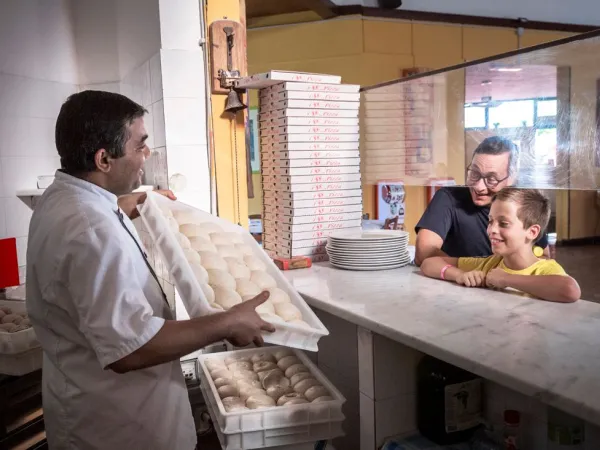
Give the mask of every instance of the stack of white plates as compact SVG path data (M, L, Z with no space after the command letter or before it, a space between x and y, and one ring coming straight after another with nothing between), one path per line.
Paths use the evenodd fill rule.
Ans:
M332 233L328 238L327 251L331 265L336 267L350 270L367 271L395 269L411 263L411 257L407 249L409 233L404 231L380 230L362 231L353 230Z

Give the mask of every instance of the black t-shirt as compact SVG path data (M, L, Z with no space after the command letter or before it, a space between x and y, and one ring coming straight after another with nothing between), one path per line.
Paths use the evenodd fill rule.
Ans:
M473 203L469 189L465 187L445 187L438 190L415 228L416 232L423 228L436 233L443 239L442 251L451 257L486 257L492 255L491 246L487 231L490 207L479 207ZM547 246L547 235L545 232L535 245L543 248Z

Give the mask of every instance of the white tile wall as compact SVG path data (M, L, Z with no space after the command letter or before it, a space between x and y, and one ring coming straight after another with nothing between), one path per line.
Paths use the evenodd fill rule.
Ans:
M12 197L16 195L16 191L26 189L35 189L37 185L37 176L42 175L53 175L60 166L60 160L56 151L54 155L50 156L22 157L2 157L2 172L1 176L4 187L3 191L7 197Z
M0 196L0 239L3 239L9 237L6 226L6 200L8 199L2 198Z
M163 88L161 66L161 56L160 52L152 57L149 61L149 66L151 89L151 103L155 103L163 98Z
M5 199L6 221L6 232L8 236L17 237L27 236L29 224L32 214L31 209L23 202L15 196L13 197L9 197Z
M200 27L199 2L196 0L159 0L160 27L161 35L161 47L164 49L197 49L200 37Z
M170 98L164 97L164 109L165 131L166 141L168 146L177 146L206 145L206 116L204 99L198 98Z
M154 133L154 144L155 148L161 147L165 147L166 143L165 126L165 116L163 100L162 99L152 104L153 127Z

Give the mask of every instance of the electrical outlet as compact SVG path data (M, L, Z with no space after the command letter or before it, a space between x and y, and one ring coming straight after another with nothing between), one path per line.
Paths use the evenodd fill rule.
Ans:
M195 360L182 361L181 364L182 370L186 383L198 382L198 377Z

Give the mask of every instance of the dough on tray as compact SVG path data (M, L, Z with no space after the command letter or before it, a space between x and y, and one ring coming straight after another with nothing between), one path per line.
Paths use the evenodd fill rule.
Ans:
M8 307L0 307L0 311L1 311L6 314L12 314L12 309Z
M307 403L303 395L295 392L290 392L292 393L287 393L280 397L277 401L277 406L283 406L288 402L293 399L300 399L305 400L306 403Z
M243 301L246 301L253 298L258 295L262 292L260 288L254 283L248 280L238 279L236 282L236 289L238 293L242 297Z
M285 291L280 288L276 287L269 289L270 294L269 298L274 305L281 303L290 303L291 301L290 297Z
M312 374L309 372L299 372L291 377L290 380L292 386L294 386L300 382L301 381L310 378L314 378Z
M229 272L236 280L250 280L251 272L243 263L239 262L232 262L230 257L228 261L226 258L228 264Z
M235 246L243 256L252 256L254 255L254 251L252 247L250 245L242 243L236 243Z
M285 373L286 377L290 378L294 375L301 372L309 372L309 370L305 365L300 363L301 364L295 364L289 367L285 370Z
M250 362L250 358L249 356L237 355L230 355L232 356L227 356L224 361L226 365L229 365L235 362L240 361L246 361Z
M275 314L275 310L273 304L267 298L267 300L255 308L255 311L260 315L270 314L274 315Z
M258 361L254 363L253 364L252 369L257 373L273 370L278 368L275 362L271 361Z
M191 244L188 238L183 234L179 232L175 234L176 239L178 243L184 250L187 249L191 249Z
M228 365L228 369L232 371L241 370L252 370L252 363L248 361L235 361Z
M282 348L274 352L274 355L277 361L278 361L288 356L295 356L295 352L292 350L288 348Z
M266 391L261 388L259 388L248 386L240 386L239 389L239 397L243 399L245 402L250 396L263 395L267 395Z
M209 372L213 380L220 379L218 378L231 379L232 381L233 377L232 372L225 368L217 368L213 370L210 370Z
M235 386L235 381L231 379L227 378L218 378L213 381L215 385L216 388L218 389L226 385L231 385Z
M218 269L208 269L209 283L214 289L219 288L225 288L231 290L235 292L236 286L236 281L227 271ZM216 300L217 303L221 303L217 295ZM239 294L235 293L239 296ZM241 302L241 296L240 299Z
M274 369L272 370L260 372L257 374L259 379L261 383L261 386L264 387L263 382L266 377L275 373L279 375L284 376L284 372L280 369Z
M277 284L273 277L264 271L252 271L251 274L250 280L256 284L261 290L267 290L271 288L277 287Z
M8 313L6 313L2 310L0 310L0 319L1 319Z
M201 259L197 251L193 250L190 248L183 250L185 256L187 261L191 264L196 263L194 264L200 265L201 263Z
M235 380L258 380L258 375L252 371L250 370L245 370L242 369L238 370L232 371L232 375Z
M1 320L0 318L0 322L5 324L8 323L12 323L16 325L20 325L20 324L23 319L24 318L20 315L15 313L10 313L12 314L6 314Z
M260 317L265 321L274 324L278 324L285 323L280 317L275 314L267 313L262 313L257 311Z
M241 260L242 256L240 252L232 245L225 245L215 244L215 245L217 249L217 253L223 258L236 258Z
M210 238L212 243L218 246L233 246L234 243L232 242L230 238L229 233L219 232L211 232L210 234Z
M245 388L263 389L262 384L259 380L251 379L241 379L237 381L237 384L240 389Z
M226 365L224 361L217 359L210 359L205 361L205 365L209 371L220 369L226 369Z
M307 378L297 383L293 386L294 391L298 393L303 394L310 388L314 386L320 385L319 381L314 378L310 377L312 378Z
M199 253L203 267L207 270L214 269L223 271L228 274L228 266L223 258L217 254L212 252L199 252Z
M18 327L19 326L11 322L9 323L0 323L0 330L1 330L8 333L15 332Z
M254 256L244 256L244 261L248 268L252 271L266 271L266 266L258 257Z
M275 400L267 395L254 395L249 397L246 401L246 406L250 409L255 409L271 407L276 405Z
M329 395L325 395L312 400L312 403L318 403L330 401L333 401L334 399L333 397Z
M239 397L230 397L222 399L223 406L226 412L231 412L245 410L249 409L245 405L245 401Z
M194 250L198 252L211 252L217 254L217 250L215 246L210 241L208 238L201 236L197 236L189 238L191 247Z
M306 390L304 394L307 400L311 402L320 397L328 396L329 392L324 386L320 385L314 385Z
M286 356L280 359L277 364L280 369L284 371L286 370L293 365L302 363L301 362L301 361L298 357L293 354L289 356Z
M172 210L173 215L180 225L185 224L201 222L203 218L200 214L192 210L185 209L183 210Z
M209 241L208 237L209 235L207 231L205 226L200 225L196 223L185 223L180 226L180 232L187 236L188 238L197 237L203 237Z
M276 401L282 396L293 392L293 390L291 387L273 386L266 389L266 394L271 397Z
M220 287L216 287L214 290L215 294L215 303L221 306L226 310L242 302L241 297L234 290Z
M250 361L253 363L266 362L271 362L275 363L277 361L276 360L273 354L269 352L258 352L260 353L256 353L251 357Z
M198 262L193 262L188 259L190 266L195 277L199 283L207 284L209 280L208 272L204 268L201 264L200 256L198 255Z
M280 303L275 305L275 311L277 315L287 322L294 320L302 320L302 314L296 306L291 303Z
M226 384L217 389L220 398L224 399L223 398L239 396L239 389L235 386L230 384Z

